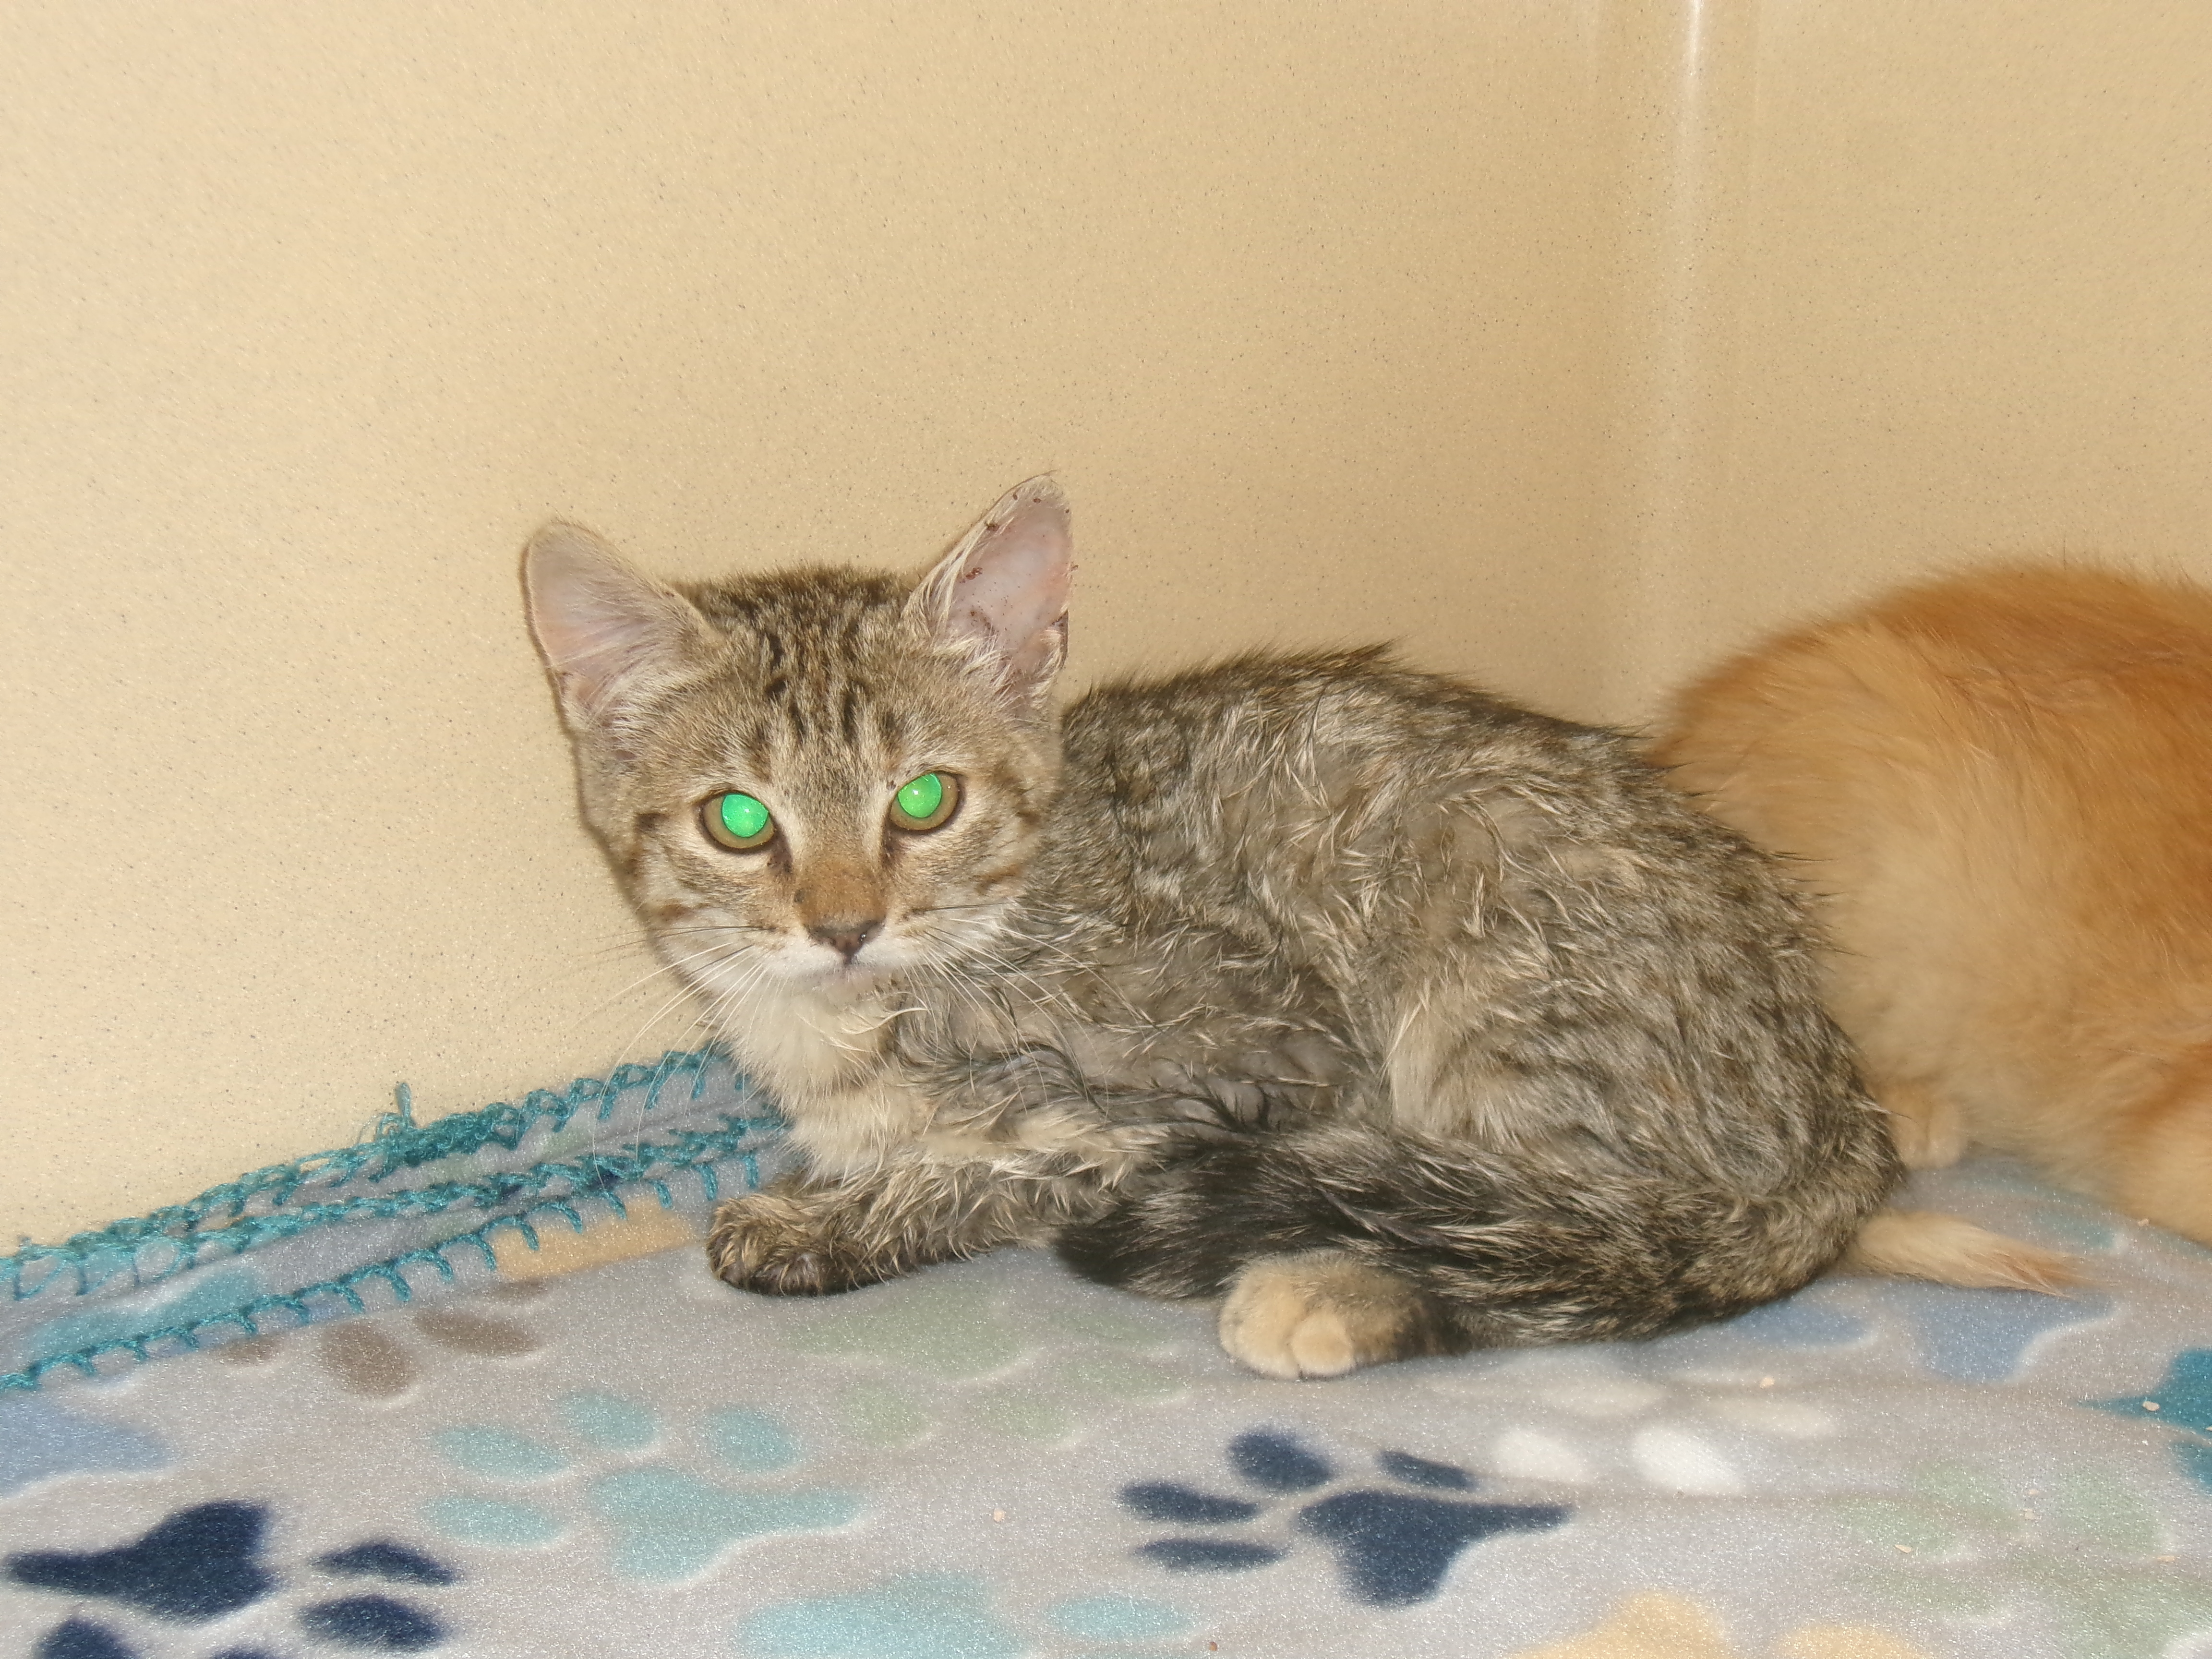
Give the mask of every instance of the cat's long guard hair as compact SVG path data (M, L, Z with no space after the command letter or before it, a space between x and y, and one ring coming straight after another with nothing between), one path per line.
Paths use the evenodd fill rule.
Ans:
M1048 695L1063 654L1073 550L1060 491L1044 478L1018 486L921 580L811 568L678 587L643 577L586 532L556 525L533 540L525 567L534 625L574 740L585 811L665 960L694 988L741 1063L781 1100L803 1168L718 1212L710 1259L732 1285L781 1294L832 1292L1013 1242L1052 1242L1087 1275L1170 1297L1223 1297L1222 1340L1246 1364L1286 1377L1471 1346L1644 1335L1736 1313L1799 1287L1863 1238L1863 1255L1906 1271L1966 1224L1877 1212L1900 1171L1844 1042L1820 1007L1803 916L1765 858L1680 799L1619 734L1539 716L1370 651L1249 657L1161 680L1102 686L1058 715Z
M1833 937L1823 974L1832 1009L1863 1048L1866 1072L1911 1164L1943 1165L1975 1144L2014 1152L2123 1210L2212 1245L2212 593L2189 585L2075 565L1984 568L1920 585L1754 647L1686 692L1657 753L1703 804L1761 845L1785 853Z

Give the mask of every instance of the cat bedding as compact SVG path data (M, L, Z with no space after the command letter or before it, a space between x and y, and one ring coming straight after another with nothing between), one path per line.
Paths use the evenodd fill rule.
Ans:
M718 1059L675 1056L508 1106L418 1127L224 1188L199 1205L10 1259L0 1346L0 1650L50 1659L209 1659L386 1653L745 1659L1073 1659L1382 1655L1481 1659L2153 1659L2212 1644L2212 1254L1987 1159L1917 1178L1907 1195L2079 1257L2093 1282L2071 1298L1833 1275L1741 1318L1656 1340L1417 1359L1322 1383L1260 1378L1219 1352L1204 1306L1141 1300L1080 1281L1040 1251L1009 1250L829 1298L751 1297L716 1280L700 1247L712 1204L778 1170L774 1126Z

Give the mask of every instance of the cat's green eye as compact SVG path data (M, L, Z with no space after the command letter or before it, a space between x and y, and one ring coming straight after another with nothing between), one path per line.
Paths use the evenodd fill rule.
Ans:
M950 821L957 808L960 798L959 781L954 775L930 772L910 780L896 791L887 817L894 828L914 833L934 830Z
M775 828L767 805L750 794L733 792L713 798L702 804L701 821L708 836L719 844L732 850L754 850L765 846L774 838Z

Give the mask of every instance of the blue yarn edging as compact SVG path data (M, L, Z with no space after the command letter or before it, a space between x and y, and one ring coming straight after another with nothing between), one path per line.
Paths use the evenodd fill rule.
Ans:
M319 1204L292 1205L303 1187L341 1188L356 1180L380 1182L398 1171L495 1144L512 1152L529 1131L550 1119L556 1133L584 1106L596 1101L601 1121L611 1115L621 1095L641 1086L647 1091L643 1111L656 1109L664 1087L681 1073L692 1073L694 1101L704 1091L708 1065L726 1056L713 1048L690 1052L669 1051L654 1065L626 1064L605 1079L577 1078L564 1094L533 1090L520 1107L503 1103L418 1126L412 1121L403 1088L400 1111L380 1118L369 1141L264 1168L211 1188L193 1200L73 1237L60 1245L27 1244L0 1261L0 1279L15 1302L27 1300L68 1279L77 1295L88 1294L127 1272L135 1290L191 1270L210 1250L235 1255L263 1244L346 1222L436 1213L456 1207L489 1208L537 1194L556 1181L568 1181L573 1192L644 1177L648 1164L630 1154L589 1154L569 1164L550 1163L466 1182L449 1182ZM737 1136L781 1127L777 1119L725 1119ZM167 1260L149 1262L143 1254L148 1246L167 1247Z
M585 1231L585 1217L568 1198L601 1200L618 1218L627 1218L628 1208L619 1194L611 1187L543 1201L442 1242L373 1263L294 1291L258 1297L228 1312L92 1345L63 1354L44 1357L16 1372L0 1374L0 1395L39 1389L48 1372L66 1368L88 1378L100 1375L100 1360L127 1352L137 1364L150 1361L157 1344L175 1343L186 1353L201 1350L206 1337L230 1327L248 1338L262 1335L259 1320L281 1311L293 1316L295 1328L317 1322L312 1300L325 1301L326 1317L370 1311L360 1287L380 1284L390 1287L393 1306L410 1303L415 1291L404 1270L427 1265L448 1285L456 1281L455 1267L446 1253L474 1245L487 1269L496 1273L497 1260L489 1240L502 1228L518 1231L533 1253L541 1247L532 1218L565 1219L575 1233ZM718 1132L685 1131L678 1137L663 1175L638 1177L665 1209L676 1203L666 1176L686 1173L696 1175L706 1201L715 1201L720 1188L713 1162L734 1151L757 1127L753 1120L727 1117ZM739 1153L749 1190L759 1185L758 1153L750 1149Z

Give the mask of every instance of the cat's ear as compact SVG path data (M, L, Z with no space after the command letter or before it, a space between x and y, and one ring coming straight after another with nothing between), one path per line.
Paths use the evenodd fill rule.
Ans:
M604 541L582 527L556 521L536 533L525 552L524 574L532 629L556 681L564 710L574 721L599 725L629 692L666 678L686 665L692 646L704 636L702 619L687 599L643 576Z
M1024 482L1005 495L923 580L910 602L942 636L973 653L994 676L1002 695L1026 714L1040 708L1066 653L1068 600L1073 565L1068 506L1056 483L1041 476Z

